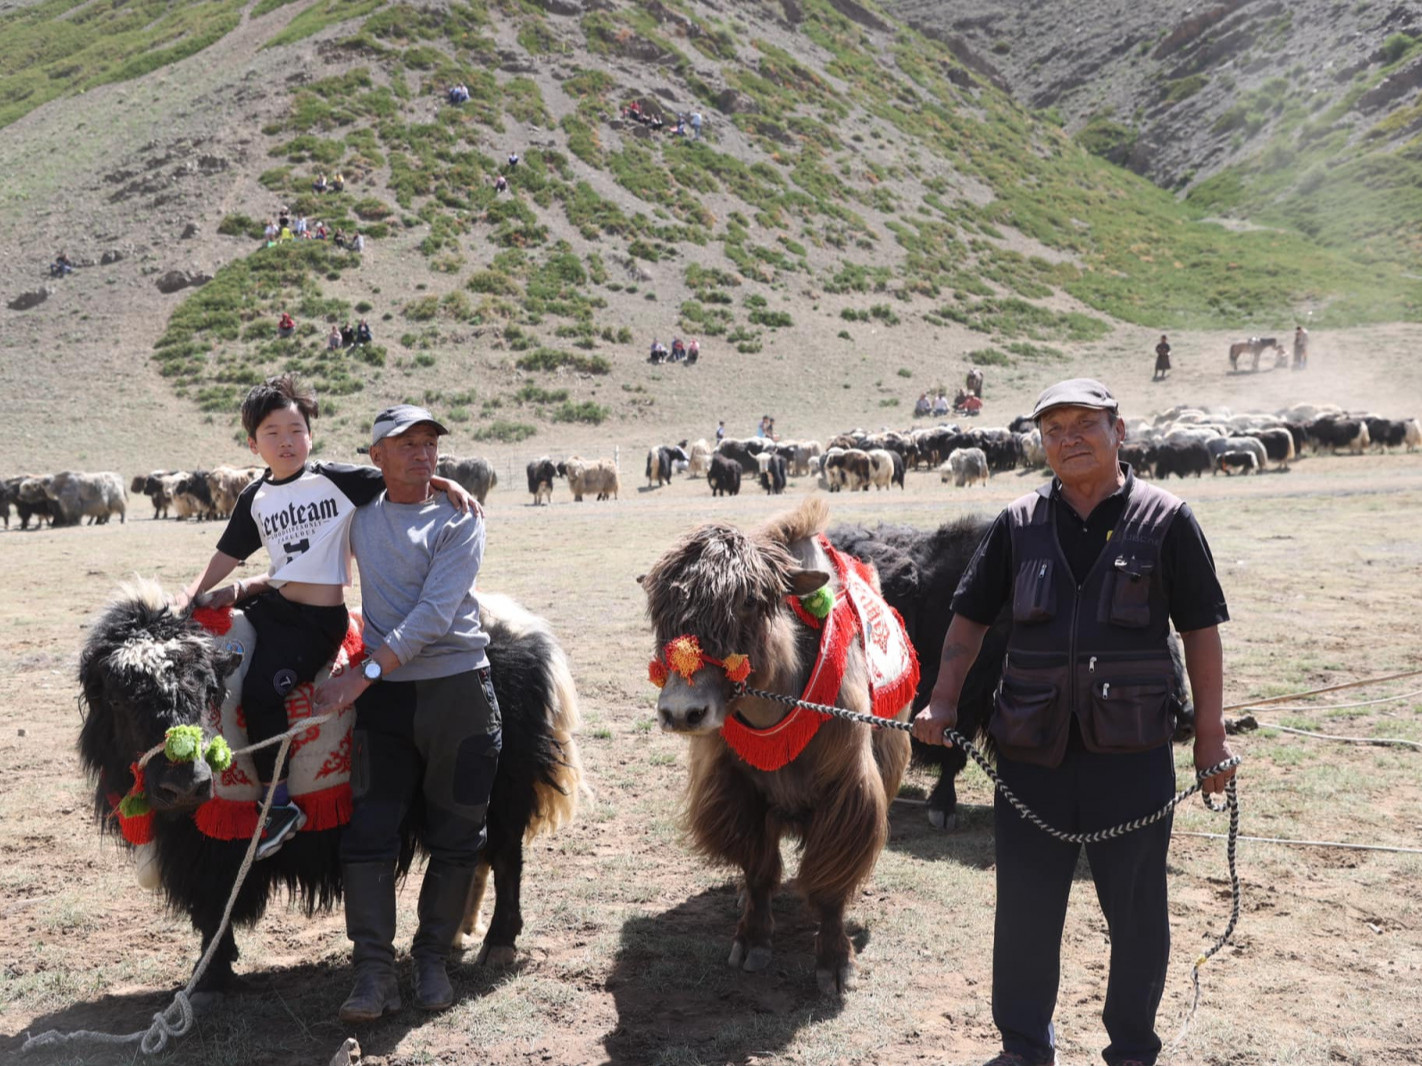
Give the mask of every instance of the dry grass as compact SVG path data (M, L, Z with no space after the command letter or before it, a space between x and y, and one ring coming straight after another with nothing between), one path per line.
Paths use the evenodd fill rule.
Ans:
M949 836L931 831L914 804L894 805L892 838L870 886L850 910L864 976L842 1006L815 999L809 921L792 897L779 899L776 960L768 974L748 977L723 966L736 909L729 874L702 868L681 846L673 821L683 778L681 744L650 729L651 691L643 680L648 641L636 577L682 529L715 514L753 525L789 502L754 494L712 501L702 484L684 481L613 503L535 509L503 486L491 496L485 586L509 591L551 619L569 649L588 717L583 749L598 796L571 830L530 850L521 962L506 973L460 968L461 1004L433 1020L408 1013L359 1035L367 1055L402 1062L973 1062L996 1048L988 1002L993 879L988 784L975 770L965 777L963 828ZM0 1030L13 1035L54 1026L134 1029L182 982L196 955L196 939L137 888L117 851L94 840L75 762L72 657L84 622L118 579L137 570L175 585L201 564L217 528L139 521L125 526L0 536L0 566L12 579L1 613L0 699L27 712L2 737L6 915L0 930ZM1230 701L1380 674L1414 665L1420 628L1410 604L1422 573L1420 542L1400 534L1422 521L1422 458L1307 459L1288 475L1192 481L1183 488L1210 536L1235 618L1226 628ZM1204 1004L1176 1058L1196 1062L1418 1062L1422 950L1418 857L1246 844L1240 849L1246 908L1235 943L1204 972ZM1259 734L1241 739L1245 833L1419 846L1417 754ZM334 1049L345 1033L333 1018L350 976L338 917L307 923L281 909L241 940L251 993L234 997L179 1046L176 1059L203 1062L307 1062ZM1178 836L1171 852L1175 956L1160 1025L1170 1038L1187 1000L1189 959L1222 928L1229 904L1220 843ZM1068 919L1058 1023L1065 1061L1091 1060L1105 1041L1099 1021L1107 941L1089 884L1079 881ZM970 508L992 511L1034 482L1032 476L1002 475L984 492L953 492L925 473L910 478L908 492L834 498L836 519L934 524ZM1336 713L1290 714L1288 721L1351 733L1419 736L1416 702ZM1221 821L1194 806L1178 818L1180 829L1220 830ZM412 931L414 889L401 894L402 944Z

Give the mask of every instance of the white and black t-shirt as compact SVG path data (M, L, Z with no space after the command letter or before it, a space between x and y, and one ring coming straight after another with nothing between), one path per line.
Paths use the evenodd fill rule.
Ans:
M281 481L272 480L270 468L241 494L217 547L223 553L243 561L260 547L267 548L271 561L268 573L275 587L292 581L327 585L351 585L350 523L356 509L374 499L384 488L383 474L376 468L330 463L316 463Z

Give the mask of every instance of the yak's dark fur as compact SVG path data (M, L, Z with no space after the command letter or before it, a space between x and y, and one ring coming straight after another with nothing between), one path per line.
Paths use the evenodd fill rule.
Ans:
M114 603L96 622L82 651L78 673L86 713L77 746L83 763L95 780L95 813L104 832L118 834L109 795L126 793L133 783L129 765L144 751L161 741L168 726L198 722L204 709L224 699L224 678L234 664L232 655L219 649L190 617L173 613L151 596L131 596ZM518 905L524 834L541 806L535 787L553 784L564 755L550 733L546 712L553 691L551 637L536 631L501 635L493 629L488 654L502 714L504 742L488 814L488 844L485 857L495 873L497 901L487 944L512 946L522 926ZM174 775L208 777L209 783L196 782L197 800L207 795L211 780L204 763L171 765L159 755L147 767L148 792L155 802L154 837L163 891L172 910L187 914L202 936L204 950L215 933L248 842L214 840L198 832L191 816L194 801L166 810L156 810L164 798L165 782ZM339 830L299 833L275 855L253 866L233 908L233 925L251 925L261 918L274 891L282 888L308 914L332 909L340 899ZM218 991L230 981L237 948L230 927L199 988ZM166 664L157 672L134 665L124 649L145 644L160 651ZM402 874L410 867L418 841L407 832L399 866ZM173 781L172 795L194 797L194 781Z

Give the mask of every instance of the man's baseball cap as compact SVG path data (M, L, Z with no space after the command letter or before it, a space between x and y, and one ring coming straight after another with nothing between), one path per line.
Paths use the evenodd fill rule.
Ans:
M1087 378L1077 378L1063 381L1049 387L1040 394L1030 417L1037 422L1048 409L1061 406L1075 406L1116 412L1118 405L1117 400L1101 382Z
M402 404L386 408L377 415L373 426L371 446L388 437L399 436L418 424L427 423L433 426L438 435L447 435L450 431L436 420L428 410L414 405Z

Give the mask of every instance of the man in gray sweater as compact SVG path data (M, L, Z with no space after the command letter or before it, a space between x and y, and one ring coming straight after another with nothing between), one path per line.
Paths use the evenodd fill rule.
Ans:
M485 834L485 817L501 745L501 721L490 675L474 586L486 541L483 522L477 511L461 512L429 487L437 459L439 436L449 432L422 408L400 404L377 415L369 456L385 477L386 491L354 514L350 539L360 571L365 644L370 654L363 667L326 682L316 698L320 711L356 704L351 773L353 812L341 846L348 937L352 940L357 983L339 1012L345 1023L367 1022L401 1008L392 947L396 925L395 871L404 821L419 797L423 797L422 838L431 855L418 900L419 925L412 944L415 1001L420 1008L439 1011L454 1002L445 962L465 910Z

